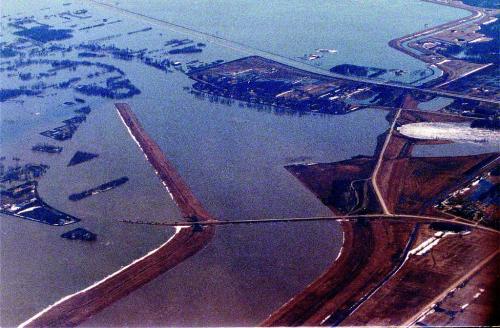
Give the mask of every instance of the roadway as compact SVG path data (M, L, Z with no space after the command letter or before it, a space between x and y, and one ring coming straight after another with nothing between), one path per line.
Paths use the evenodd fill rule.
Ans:
M400 108L397 112L394 118L383 146L380 152L378 160L371 177L372 185L381 206L384 214L391 214L387 207L386 203L380 191L378 186L377 179L378 173L383 162L385 152L389 144L395 127L401 113L402 109Z
M427 60L417 53L404 46L403 44L415 39L425 36L429 36L451 28L457 28L464 25L469 24L475 21L479 22L489 14L484 9L458 3L451 2L449 1L445 3L433 0L421 0L436 4L449 6L469 11L472 15L452 21L420 31L398 38L392 40L388 43L391 47L417 59L436 66L442 70L450 73L451 78L433 87L433 90L440 88L462 78L477 72L493 65L493 63L486 64L474 69L455 76L455 73L453 69L447 68L431 60Z
M124 219L118 220L120 222L130 224L153 225L175 227L188 227L197 225L206 226L220 226L227 225L250 224L272 223L289 222L325 221L350 221L362 219L372 220L383 219L392 219L397 221L401 221L398 219L413 219L423 221L420 223L445 222L491 232L500 233L500 231L483 226L479 226L475 223L459 221L452 219L422 215L400 214L362 214L358 215L337 215L329 216L307 217L277 218L259 219L218 221L188 222L190 221L176 222L148 221Z
M120 222L136 224L147 224L180 227L195 227L196 225L211 226L242 224L253 224L287 222L303 222L312 221L335 220L339 221L364 219L371 220L382 219L386 220L414 219L418 220L422 223L443 222L459 225L471 228L490 232L499 233L497 230L479 225L475 222L471 222L457 221L456 217L451 219L439 217L422 215L396 214L389 211L384 198L380 192L377 179L384 157L387 148L390 143L394 130L403 108L399 108L395 114L382 148L378 156L377 163L372 173L371 178L372 185L378 200L383 210L383 214L343 215L337 215L326 217L290 218L250 220L241 220L225 221L209 220L202 222L177 222L171 223L125 220ZM415 237L416 229L413 230L412 237L405 247L404 256L400 262L391 271L377 286L351 306L343 319L356 311L367 300L385 285L404 265L407 259L407 254L413 243ZM405 326L415 324L413 323L424 314L430 306L445 297L451 290L470 277L497 254L499 250L492 255L485 259L468 273L455 282L435 298L432 302L421 307L422 310L417 313L404 324ZM322 321L336 325L341 322L328 322L331 316L328 316ZM496 161L498 157L484 165L481 169Z
M383 214L342 215L327 216L319 217L295 218L278 218L262 219L240 220L216 221L218 220L207 220L203 222L174 222L172 223L166 222L131 220L119 220L120 222L133 224L159 225L163 226L180 227L193 226L197 224L206 225L223 225L246 224L268 223L287 222L315 221L328 220L354 220L362 218L367 219L394 218L405 218L423 220L431 222L438 221L452 223L487 231L491 232L500 233L497 230L483 226L479 226L476 222L471 222L457 221L457 217L451 219L432 216L401 214L391 213L388 208L380 190L378 184L377 179L384 157L385 152L389 144L396 125L402 111L407 109L399 108L394 117L388 132L386 139L378 157L377 163L371 176L372 185L378 200L383 210ZM497 161L497 156L495 159L485 164L480 170Z
M416 38L436 33L446 29L459 26L484 17L485 13L482 11L475 8L469 6L459 5L449 2L445 3L431 0L422 0L424 1L436 4L449 6L469 11L472 15L459 19L455 20L439 25L410 34L404 36L390 41L397 43L400 47L400 44Z
M435 86L434 88L440 88L453 82L457 80L472 74L484 69L485 69L494 65L493 63L489 63L481 66L477 68L467 72L452 79L446 81L442 83Z

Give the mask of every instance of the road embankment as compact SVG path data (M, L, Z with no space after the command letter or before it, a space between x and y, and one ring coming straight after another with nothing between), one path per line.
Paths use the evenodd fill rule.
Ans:
M190 227L178 227L175 234L159 247L107 277L76 293L65 297L21 324L21 327L61 327L78 325L94 314L149 282L196 253L209 243L215 233L215 226L207 226L196 230ZM147 134L127 103L116 104L120 116L129 131L158 175L185 217L195 218L199 221L210 221L215 220L203 207L185 183L175 168L168 160L159 147Z
M201 221L215 220L203 207L191 191L173 165L168 160L161 149L151 137L146 133L128 104L124 103L116 103L115 105L121 118L132 136L142 150L148 160L180 209L184 217L196 217Z
M337 325L347 317L375 291L401 264L414 224L410 223L371 222L361 220L357 222L342 222L344 240L341 252L334 264L328 269L315 281L275 312L260 325L264 326L304 326Z

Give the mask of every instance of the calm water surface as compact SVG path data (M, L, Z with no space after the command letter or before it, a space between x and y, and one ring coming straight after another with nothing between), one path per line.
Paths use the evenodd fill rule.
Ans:
M435 157L458 156L474 155L478 154L498 152L500 150L498 144L465 143L449 143L451 144L433 145L416 145L412 151L412 155L416 157Z
M402 69L408 72L427 69L426 64L389 47L387 43L392 39L421 30L427 27L440 24L469 15L468 11L433 4L416 0L393 0L359 1L352 0L330 1L274 0L276 1L230 0L207 1L203 0L172 0L167 2L159 0L141 2L100 0L102 2L170 22L276 54L295 59L314 52L317 48L336 49L336 54L324 54L322 59L306 62L327 70L336 65L344 63L388 69ZM410 82L418 78L404 75L400 80Z
M32 144L49 140L37 133L61 125L61 121L75 115L61 102L73 100L72 91L58 91L55 95L44 98L20 98L25 103L5 102L0 104L2 156L18 156L26 162L44 162L52 167L40 181L39 195L51 206L83 219L80 223L65 227L54 227L1 215L0 326L16 325L62 297L86 287L156 247L171 235L172 230L149 226L128 226L117 221L121 218L162 221L179 220L179 212L117 116L113 102L96 97L85 97L93 111L71 140L63 143L64 151L59 155L35 154L30 151ZM99 62L112 64L123 70L143 94L128 100L147 131L155 139L208 210L222 220L327 215L331 212L284 169L284 165L300 161L323 162L343 160L359 154L373 155L377 136L389 127L383 111L370 109L343 116L279 115L273 112L225 105L195 98L183 89L192 83L181 71L167 74L138 63L102 58ZM225 227L218 229L214 241L201 252L91 319L87 325L148 325L255 324L307 285L334 261L343 237L336 223L323 222ZM290 1L273 2L217 1L121 2L122 6L214 34L258 48L294 58L321 48L336 48L339 54L327 55L317 64L324 68L343 63L412 70L425 68L423 64L388 48L387 43L392 38L465 15L462 11L415 1L384 1L377 2L345 1L322 3ZM119 18L121 23L83 31L63 43L67 45L118 34L122 35L104 43L135 49L154 48L168 40L187 36L155 28L149 32L128 35L124 32L149 27L147 23L78 2L65 6L50 1L32 2L6 1L1 4L3 12L28 16L86 8L93 17L86 25ZM210 43L200 55L179 55L172 58L186 62L197 58L209 62L217 59L232 60L245 55ZM68 201L68 195L126 175L130 180L119 188L76 202ZM82 226L98 234L98 241L91 243L72 242L58 237L61 233ZM65 166L76 150L99 153L98 159L73 167ZM56 27L69 27L73 22L59 24L51 22ZM73 52L64 58L77 58Z
M338 228L335 222L310 222L306 223L282 223L230 226L218 228L214 239L204 250L142 288L110 306L85 322L84 326L98 327L103 325L122 326L255 326L306 286L332 263L342 242L338 237Z

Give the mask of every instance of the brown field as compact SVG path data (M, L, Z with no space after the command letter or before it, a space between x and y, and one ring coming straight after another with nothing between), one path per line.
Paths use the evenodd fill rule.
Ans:
M377 219L341 223L344 230L344 247L340 256L331 268L305 290L273 314L264 324L276 326L291 325L403 325L415 323L436 303L447 305L452 294L460 306L471 302L471 290L463 288L470 281L475 281L471 286L485 286L492 290L496 275L482 267L490 268L491 262L497 260L499 238L496 232L479 227L457 225L460 221L435 211L433 206L450 192L482 171L498 158L498 153L456 157L434 157L416 158L411 155L413 146L417 144L447 142L411 139L401 135L396 129L381 135L375 157L355 157L347 161L309 165L294 165L285 167L335 213L349 215L356 200L360 199L359 189L353 188L353 183L370 180L379 157L383 156L377 179L382 198L386 203L390 213ZM485 292L483 299L470 306L469 314L461 310L452 318L444 318L442 312L433 312L433 326L448 323L499 323L492 316L492 292ZM471 121L467 118L403 109L395 126L416 122L430 121L437 122L458 122ZM379 202L371 187L364 195L367 206L355 214L381 213ZM415 217L398 218L398 214L426 215L426 219ZM407 98L403 105L410 108L414 106L414 100ZM388 133L392 134L386 146L382 147ZM430 223L438 218L446 221L438 224ZM393 121L395 110L387 117ZM431 241L433 246L425 248Z
M416 229L414 223L404 223L360 220L356 222L342 222L344 233L344 242L341 255L332 266L320 277L303 291L270 316L262 325L267 326L289 326L331 324L330 322L342 321L363 297L377 288L391 271L400 264L411 232Z
M415 322L434 304L442 301L442 306L451 306L451 296L455 305L472 304L468 312L462 311L460 316L455 316L455 322L474 324L498 323L493 316L494 299L494 290L498 273L493 267L498 268L497 259L499 238L496 233L473 228L466 228L462 232L441 237L438 244L424 254L408 254L437 232L446 233L446 228L439 230L428 224L405 219L400 221L395 218L369 221L363 220L341 223L344 230L344 242L341 255L323 275L269 317L262 325L267 326L300 326L337 325L346 326L375 325L402 325ZM439 313L434 315L432 324L441 325L448 321ZM473 296L480 287L485 290L483 298L476 301Z
M383 160L378 178L379 187L390 211L394 213L407 214L437 214L430 208L440 197L444 198L446 194L468 179L484 165L498 157L498 154L489 154L455 157L427 157L419 158L411 156L414 145L431 144L442 144L448 142L444 140L422 140L409 138L397 132L397 127L407 124L421 122L471 122L471 119L454 115L450 115L412 110L403 110L400 115L390 141L383 155Z
M459 286L454 291L449 293L443 300L438 303L423 317L416 322L431 326L443 325L452 326L465 326L482 325L489 326L498 325L500 319L498 316L498 296L500 292L498 282L500 277L499 266L500 256L497 254L494 258L469 279Z
M286 166L286 169L296 177L322 201L322 202L336 213L343 214L352 214L381 213L380 207L373 192L371 184L370 178L374 165L374 160L368 157L359 157L349 160L336 163L329 163L310 165L292 165Z
M456 123L465 122L471 122L471 119L463 116L443 114L435 112L430 112L415 110L408 110L402 112L398 120L398 125L409 124L407 123L428 122L458 122Z
M484 265L485 260L494 261L493 256L498 253L498 245L499 239L496 233L473 229L468 235L456 234L442 238L439 243L424 255L413 255L409 257L406 263L388 283L376 293L348 318L341 325L401 325L412 322L412 318L421 311L444 298L456 287L467 281L468 274L473 273ZM468 303L470 300L467 293L458 296L455 300L463 304ZM488 317L483 316L474 321L475 325L489 321ZM488 280L491 280L491 275L486 275L488 279L480 279L480 284L488 284ZM438 320L435 324L443 325L443 322ZM422 226L422 230L430 228ZM418 315L414 320L418 319Z
M419 102L411 95L407 95L402 105L403 110L402 110L391 136L390 141L384 153L384 159L389 159L406 158L411 157L413 149L415 145L425 145L446 144L451 142L444 140L424 140L407 137L398 132L397 128L406 124L422 122L446 122L453 123L472 122L473 119L457 115L444 114L433 112L426 112L415 109ZM381 151L383 142L386 140L387 132L379 137L378 144L374 157L378 157ZM387 118L389 121L393 121L396 111L394 108L389 114Z
M381 193L391 213L408 214L438 214L431 208L439 199L444 197L469 178L483 166L496 158L498 154L489 154L455 157L425 157L419 158L411 156L413 147L418 144L441 144L447 141L421 140L409 138L394 130L384 154L384 158L377 179ZM319 198L326 205L336 213L341 214L372 214L381 213L380 205L374 194L370 179L373 171L376 159L381 150L381 145L386 135L385 133L379 141L375 157L356 157L349 160L333 163L324 163L309 165L292 165L285 167ZM408 110L403 110L395 126L418 122L465 122L471 119L456 116Z
M380 190L391 212L403 214L425 214L428 206L433 206L440 198L444 198L449 192L457 188L460 183L469 178L482 167L496 158L498 154L483 154L470 156L448 157L404 158L384 161L381 167L381 173L379 176Z

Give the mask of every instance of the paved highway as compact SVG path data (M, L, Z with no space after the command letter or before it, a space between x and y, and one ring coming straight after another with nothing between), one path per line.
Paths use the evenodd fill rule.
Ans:
M473 223L459 221L455 221L455 219L449 219L437 217L421 215L399 214L364 214L362 215L337 215L329 216L307 217L279 218L262 219L242 220L218 221L188 222L189 221L179 222L167 222L151 221L131 220L127 219L119 220L119 222L131 224L137 224L152 225L176 227L187 227L197 225L207 226L216 225L216 226L242 224L252 224L269 223L290 222L321 221L332 221L330 220L345 221L363 219L373 220L380 219L391 219L395 220L404 219L414 219L424 221L425 223L440 222L446 222L491 232L500 233L500 231L483 226L477 226L475 222Z
M402 109L398 109L398 110L394 118L385 141L383 147L380 152L379 157L371 178L372 183L373 187L378 199L384 213L385 214L391 214L386 205L386 203L380 192L377 181L378 173L380 169L381 165L383 161L385 152L390 141L396 124L399 117L401 113Z

